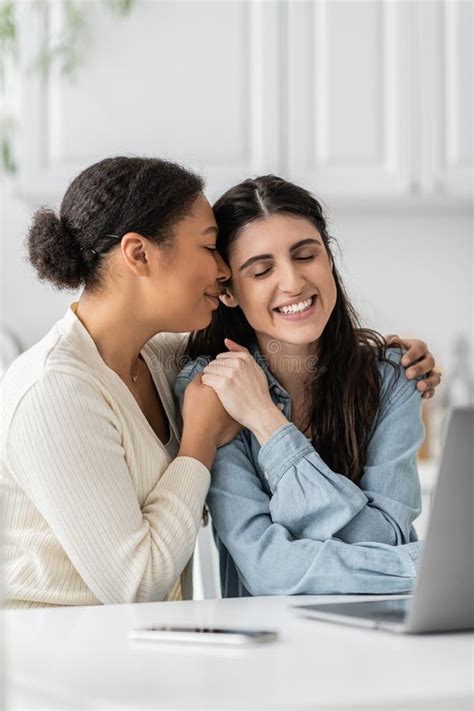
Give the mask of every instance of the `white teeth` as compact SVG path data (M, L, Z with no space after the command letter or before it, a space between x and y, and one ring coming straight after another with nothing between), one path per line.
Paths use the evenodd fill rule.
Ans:
M301 312L308 309L312 305L313 301L313 297L310 298L302 302L288 306L284 306L277 309L279 311L284 314Z

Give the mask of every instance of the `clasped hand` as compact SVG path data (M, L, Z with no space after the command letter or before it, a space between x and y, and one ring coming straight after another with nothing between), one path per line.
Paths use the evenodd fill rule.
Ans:
M215 391L227 413L244 427L253 430L264 414L273 411L276 407L271 398L265 373L247 349L226 338L225 342L230 352L221 353L205 367L202 373L202 383L209 386Z

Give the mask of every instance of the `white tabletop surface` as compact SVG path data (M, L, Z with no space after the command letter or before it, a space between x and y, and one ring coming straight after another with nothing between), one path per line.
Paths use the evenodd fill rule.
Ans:
M327 597L263 597L255 598L31 610L9 610L4 613L6 660L6 709L13 711L28 709L128 709L264 709L268 708L361 709L403 708L472 709L473 647L474 635L469 633L419 636L407 636L302 619L291 609L292 605L335 600ZM266 628L279 629L280 641L240 649L129 642L126 635L131 628L164 623Z

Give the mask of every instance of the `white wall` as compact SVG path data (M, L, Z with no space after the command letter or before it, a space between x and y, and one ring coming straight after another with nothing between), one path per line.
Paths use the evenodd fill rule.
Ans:
M427 214L410 215L369 213L340 215L335 219L333 233L339 238L343 253L343 264L349 289L367 323L385 333L397 333L409 336L416 335L427 341L444 371L450 370L452 341L461 334L467 335L472 343L473 329L472 291L473 277L472 219L468 214L436 214L431 216Z
M48 286L39 282L36 278L32 268L26 261L26 254L24 243L32 213L31 205L15 197L13 185L5 185L2 191L2 207L0 215L0 322L15 332L26 349L42 337L54 322L61 316L71 299L71 295L55 291Z

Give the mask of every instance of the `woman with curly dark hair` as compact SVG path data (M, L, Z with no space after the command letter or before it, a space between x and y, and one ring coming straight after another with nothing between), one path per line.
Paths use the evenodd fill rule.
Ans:
M5 375L2 385L2 443L0 488L5 526L3 551L8 606L75 605L178 599L191 596L190 564L217 448L233 439L241 427L229 416L212 388L202 384L199 376L187 387L181 422L172 395L184 333L205 329L219 304L218 295L231 272L216 250L216 221L203 192L203 179L175 164L152 158L117 157L106 159L86 169L71 183L57 213L45 208L36 212L28 236L29 257L40 278L59 288L83 290L78 301L38 344L19 357ZM416 366L426 371L434 367L423 343L414 342L409 357L423 360Z
M41 341L17 359L4 377L2 417L2 475L0 479L4 519L4 556L8 606L96 604L175 599L191 595L190 561L200 524L215 450L238 430L212 390L195 381L183 409L183 430L176 413L171 389L177 369L175 354L183 338L177 333L205 327L217 307L221 281L230 274L215 248L216 226L212 211L204 196L202 179L177 165L157 159L117 157L101 161L82 172L67 189L58 214L46 208L36 212L28 236L29 257L40 278L60 288L85 287L80 298Z
M417 381L408 379L400 365L401 349L389 348L385 339L374 331L362 328L347 296L333 258L331 242L320 203L304 189L272 175L245 181L229 190L213 205L219 232L217 247L233 273L208 328L191 336L186 353L194 360L179 374L175 389L181 397L189 381L202 371L202 382L215 390L226 410L244 429L232 442L219 449L212 470L209 503L219 545L223 595L236 595L406 592L413 587L420 550L412 523L422 510L416 458L424 437Z

